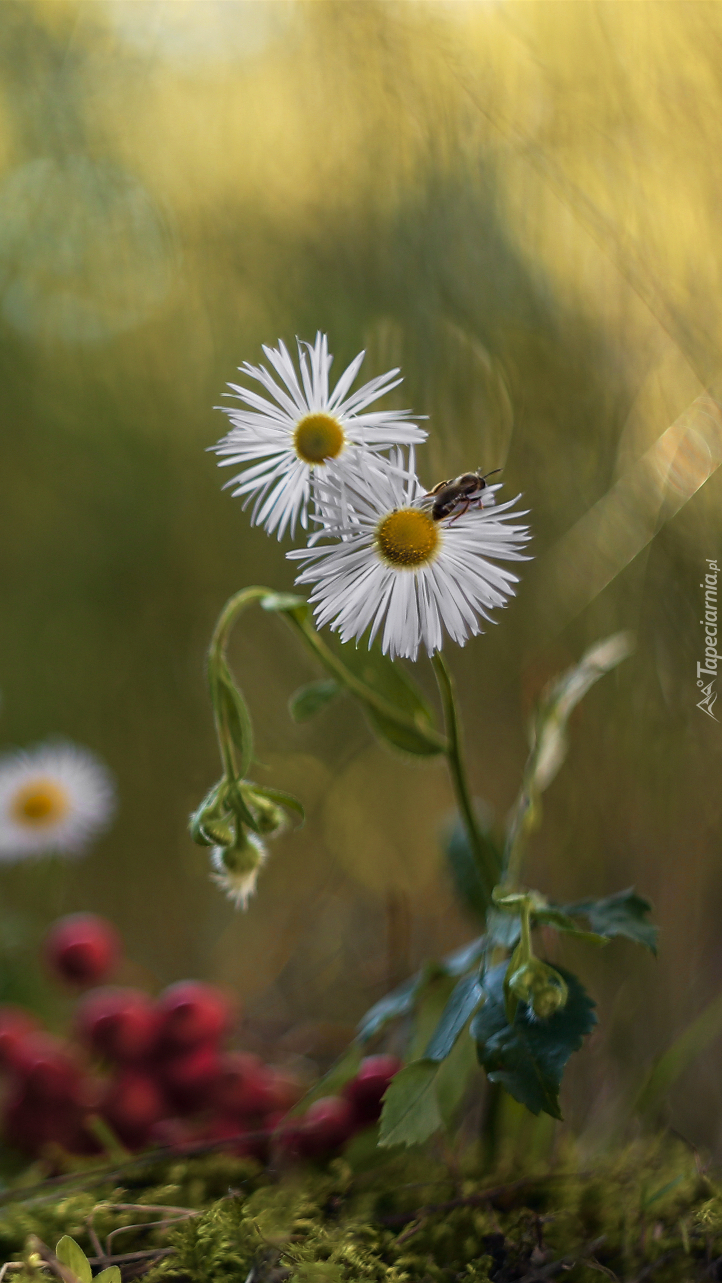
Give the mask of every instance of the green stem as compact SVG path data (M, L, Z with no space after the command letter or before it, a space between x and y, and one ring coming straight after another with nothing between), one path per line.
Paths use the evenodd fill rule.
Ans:
M209 647L209 662L214 661L225 660L225 653L230 633L238 617L247 606L253 602L272 595L272 590L262 586L253 586L242 590L232 596L226 603L216 623Z
M221 714L220 682L224 673L232 681L226 658L226 649L231 631L238 617L247 606L269 595L270 590L261 586L253 586L240 591L229 599L221 612L213 632L208 653L208 677L216 731L224 772L227 780L235 780L244 775L253 758L252 727L250 716L247 716L246 738L248 742L244 746L244 762L237 765L233 742L225 719ZM241 695L236 686L237 697L245 704Z
M433 751L446 753L449 747L447 738L432 727L419 722L402 712L352 673L347 668L324 643L310 623L290 610L283 610L283 614L286 621L299 635L326 669L355 696L389 721L425 740ZM246 773L237 766L234 748L225 720L220 714L219 682L224 672L230 677L226 654L230 634L239 616L249 604L277 596L272 590L262 586L253 586L242 590L232 596L222 610L215 627L208 651L208 671L216 730L225 774L230 780ZM251 725L249 716L247 733L248 747L244 755L249 764L252 757Z
M446 756L457 802L468 840L484 883L489 908L492 904L491 894L498 877L498 870L490 856L489 848L480 831L469 789L466 766L463 753L462 735L455 695L454 680L441 653L437 651L431 658L442 702L448 743Z
M385 718L425 740L437 752L449 754L449 739L430 726L421 723L399 711L396 707L351 673L325 644L312 626L305 620L301 621L289 612L285 616L288 622L300 635L315 655L332 675L340 681L350 692Z

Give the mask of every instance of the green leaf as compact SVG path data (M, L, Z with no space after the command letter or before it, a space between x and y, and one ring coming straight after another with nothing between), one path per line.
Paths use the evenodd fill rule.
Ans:
M441 974L454 977L467 972L483 955L487 942L485 936L480 936L446 956L439 962L430 962L421 970L381 999L369 1009L358 1025L356 1039L363 1044L368 1041L387 1021L406 1014L413 1010L418 989L434 976Z
M439 1066L433 1061L419 1060L403 1068L393 1079L385 1095L380 1123L379 1146L385 1148L398 1144L411 1145L421 1143L442 1126L442 1120L436 1097L436 1080Z
M293 795L283 790L261 785L254 782L252 787L253 791L284 808L291 810L298 814L301 820L301 824L305 823L305 811L301 802Z
M455 986L447 1002L440 1019L424 1051L424 1058L436 1062L444 1060L451 1052L464 1027L482 1000L483 991L477 975L463 976Z
M656 956L658 928L645 920L651 909L651 903L637 894L632 887L603 899L581 901L560 907L562 912L572 918L586 916L593 932L608 938L623 936L646 947Z
M415 995L413 1029L407 1045L405 1059L410 1062L425 1056L424 1049L437 1026L454 988L454 979L437 967L419 987Z
M55 1254L60 1262L73 1272L81 1283L92 1283L92 1271L86 1255L74 1239L65 1234L58 1242L55 1250Z
M594 684L605 674L615 667L633 651L632 633L620 632L592 646L577 664L567 670L549 684L542 695L532 725L532 754L525 782L528 793L545 791L556 775L567 753L566 726L572 711Z
M560 932L572 935L587 942L600 946L606 946L610 940L609 936L581 929L574 920L565 912L553 905L533 910L531 915L532 925L542 924L550 926Z
M419 972L383 997L367 1011L358 1026L356 1038L362 1044L370 1040L389 1020L408 1013L413 1009L416 993L423 979L423 973Z
M439 1070L436 1081L436 1092L437 1104L444 1124L448 1130L452 1130L456 1122L459 1107L465 1095L472 1076L479 1076L479 1069L473 1042L470 1038L460 1038L453 1047L449 1055L438 1066Z
M112 1265L104 1269L95 1276L94 1283L122 1283L122 1277L118 1266Z
M290 715L294 721L300 722L306 721L321 711L343 691L341 687L334 679L321 679L305 685L298 689L289 699L288 706Z
M463 974L483 956L488 942L486 936L480 936L444 957L440 965L447 974L453 976L458 976Z
M571 1054L581 1046L583 1038L595 1026L594 1004L577 978L561 968L555 968L568 987L568 998L565 1006L546 1020L539 1020L522 1001L518 1004L513 1023L509 1024L505 1011L504 986L507 963L503 963L485 976L483 984L486 995L485 1004L472 1021L471 1032L477 1044L478 1058L491 1082L500 1082L514 1098L536 1115L543 1111L561 1120L558 1095L564 1069Z
M227 728L235 747L240 754L239 773L241 777L245 776L251 765L253 758L253 731L251 719L244 699L234 682L231 672L223 661L217 667L211 678L215 694L218 714Z
M340 657L350 672L400 711L413 719L421 731L435 728L433 714L425 699L400 662L393 661L376 646L369 650L349 644L341 648ZM431 745L423 735L416 736L411 728L400 727L367 704L365 710L373 731L384 741L394 748L415 756L435 756L440 750Z
M487 882L468 840L466 830L459 817L457 817L446 841L445 848L456 892L465 907L481 922L485 922L492 888L487 886ZM480 821L478 826L482 840L486 846L488 855L488 863L500 871L502 866L502 852L488 830Z
M521 936L521 922L518 913L514 914L497 909L491 909L487 916L487 934L490 943L512 950Z

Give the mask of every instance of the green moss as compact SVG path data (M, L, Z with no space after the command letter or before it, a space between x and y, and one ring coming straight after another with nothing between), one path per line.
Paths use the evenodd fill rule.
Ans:
M386 1157L372 1170L356 1171L339 1159L326 1170L300 1169L278 1176L222 1155L165 1165L111 1187L69 1193L50 1201L29 1200L8 1205L0 1211L0 1242L6 1259L17 1259L31 1233L53 1246L62 1233L70 1233L92 1256L91 1224L102 1244L113 1230L162 1219L162 1214L138 1206L155 1205L188 1209L189 1215L172 1225L130 1228L112 1239L113 1253L172 1248L144 1276L146 1283L235 1283L250 1276L262 1283L482 1283L522 1276L538 1266L566 1260L570 1283L597 1283L600 1266L619 1278L632 1278L653 1265L655 1283L684 1283L699 1278L722 1253L722 1193L682 1146L662 1141L635 1145L582 1172L568 1157L563 1166L529 1175L509 1167L490 1175L469 1164L453 1171L427 1151ZM19 1283L39 1280L37 1270L14 1274Z

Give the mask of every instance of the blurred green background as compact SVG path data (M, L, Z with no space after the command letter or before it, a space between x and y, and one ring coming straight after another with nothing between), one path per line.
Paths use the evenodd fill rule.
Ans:
M564 1108L575 1129L601 1127L611 1104L718 990L722 979L721 728L696 708L703 560L720 556L722 425L716 401L701 399L722 366L722 237L719 214L722 125L722 5L702 3L477 3L268 0L5 0L0 9L0 384L2 443L0 674L4 742L25 745L56 733L92 747L117 775L121 809L112 830L85 859L0 869L8 988L32 984L34 945L55 914L83 908L110 915L126 936L130 977L156 987L190 974L233 986L246 1004L245 1042L271 1056L330 1057L368 1005L429 955L460 944L474 929L456 906L437 838L452 801L443 766L410 766L375 746L358 710L346 702L301 727L290 722L285 703L296 686L318 675L279 620L251 614L233 642L233 664L252 705L265 781L298 793L310 812L306 829L279 839L246 915L236 913L208 881L206 857L187 837L187 816L219 772L202 667L204 650L224 598L246 583L293 586L284 547L251 528L207 450L227 427L215 406L242 360L259 361L261 343L328 332L338 371L365 346L364 379L400 363L406 380L392 403L429 415L430 438L418 461L427 485L468 467L502 468L508 498L520 491L531 510L535 558L499 625L450 656L461 690L474 789L504 818L519 785L528 712L545 681L607 632L635 629L637 653L593 690L573 718L571 756L549 793L527 880L562 901L634 885L653 900L663 935L657 963L620 941L601 955L563 947L599 1002L601 1025L565 1085ZM721 1145L722 1047L717 1042L680 1081L671 1106L674 1125L696 1142ZM427 663L414 674L432 692Z

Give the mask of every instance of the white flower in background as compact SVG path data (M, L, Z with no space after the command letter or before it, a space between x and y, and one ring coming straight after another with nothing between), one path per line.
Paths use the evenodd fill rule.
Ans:
M484 491L484 504L436 522L429 513L430 502L414 473L413 450L407 470L402 470L400 450L390 469L382 473L361 461L354 477L342 479L329 474L323 485L324 529L319 537L336 536L340 541L288 552L287 557L307 563L295 583L316 585L311 595L318 627L328 624L344 641L359 640L370 627L369 647L383 625L382 652L415 660L422 644L430 655L442 648L444 630L459 645L481 630L480 619L490 619L489 610L506 604L518 576L493 562L528 560L520 550L530 537L526 526L506 524L523 513L510 511L516 499L498 505L494 501L499 484Z
M211 874L211 879L239 909L246 909L249 898L256 892L256 884L260 869L267 859L267 851L264 843L255 833L246 832L241 848L214 847L211 852L211 863L215 872Z
M78 854L107 826L115 807L115 791L109 774L103 764L88 751L72 744L56 743L14 752L0 758L0 861L9 862L31 856L54 852Z
M290 354L281 340L277 348L263 346L263 352L281 380L280 384L265 367L246 364L240 367L243 374L258 381L271 395L273 402L254 391L229 383L244 408L220 407L231 419L232 429L213 449L224 458L220 466L244 465L243 470L227 484L235 487L232 494L248 496L247 503L253 499L252 522L281 538L288 527L293 536L298 520L305 529L314 478L331 471L348 472L363 451L375 456L397 445L409 445L423 441L427 433L409 420L410 411L368 410L369 405L401 382L396 368L349 392L366 354L360 352L329 391L329 373L333 358L328 353L327 337L319 332L313 345L298 342L299 377Z

